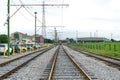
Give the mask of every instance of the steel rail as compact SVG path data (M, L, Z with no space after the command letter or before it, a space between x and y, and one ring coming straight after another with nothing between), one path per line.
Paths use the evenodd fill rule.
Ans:
M71 62L72 62L79 72L83 75L85 80L93 80L89 77L91 76L88 76L88 75L80 66L68 53L63 47L62 47L64 51L69 58Z
M95 52L87 51L81 50L67 45L64 45L76 51L82 52L85 53L83 52L87 53L86 52L94 54L100 56L107 58L108 58L120 61L120 59L108 56L100 54L96 54Z
M13 69L7 72L0 76L0 80L2 80L8 76L16 71L25 65L29 62L38 57L45 52L46 52L52 48L53 47L45 49L44 50L44 51L37 55L28 60L17 66Z
M115 63L114 61L110 61L109 59L114 60L119 62L120 60L119 59L115 59L107 56L99 55L94 53L92 54L88 54L93 52L87 52L79 50L80 49L73 48L69 46L68 47L83 54L87 55L91 57L93 57L97 59L105 62L112 65L113 66L118 67L116 68L120 69L120 63ZM107 59L108 57L108 61ZM106 59L105 60L105 58L106 58Z
M36 52L46 50L44 49L40 50L34 52L31 52L28 54L18 57L15 58L8 61L6 61L2 63L0 63L0 66L3 66L9 63L19 59L27 56L32 54Z
M80 67L76 62L66 51L62 46L64 52L65 52L68 57L75 67L79 72L79 73L83 75L81 76L84 76L84 79L87 80L92 80L86 73L81 67L80 69ZM54 60L53 59L52 67L48 76L48 79L46 80L52 80L52 78L55 68L58 55L59 48L58 48L55 53Z
M56 62L57 60L59 49L60 48L59 46L55 52L55 55L53 61L51 69L48 75L48 80L51 80L52 78L55 67Z

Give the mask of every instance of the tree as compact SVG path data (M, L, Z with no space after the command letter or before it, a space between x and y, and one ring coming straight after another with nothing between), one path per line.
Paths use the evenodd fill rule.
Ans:
M3 34L1 35L0 36L0 43L7 43L8 41L7 35Z
M72 38L69 39L70 43L75 43L75 40Z
M72 38L66 38L68 44L69 43L75 43L76 41Z
M116 42L116 40L112 39L111 40L112 42Z
M44 39L44 42L47 43L53 43L53 40L49 39Z

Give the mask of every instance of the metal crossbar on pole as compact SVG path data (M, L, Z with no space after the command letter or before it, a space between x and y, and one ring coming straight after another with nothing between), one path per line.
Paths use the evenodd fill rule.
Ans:
M9 6L69 6L69 4L12 4Z
M48 27L55 27L53 28L58 27L65 27L63 26L45 26ZM41 26L36 26L39 27L43 27Z

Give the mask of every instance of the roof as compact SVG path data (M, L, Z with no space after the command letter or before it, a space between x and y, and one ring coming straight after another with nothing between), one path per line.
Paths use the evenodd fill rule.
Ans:
M102 37L85 37L81 38L77 38L78 41L109 41L109 39Z

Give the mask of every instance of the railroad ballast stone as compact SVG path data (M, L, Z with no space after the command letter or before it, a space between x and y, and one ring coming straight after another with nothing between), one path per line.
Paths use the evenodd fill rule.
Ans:
M41 55L36 59L27 64L28 65L23 67L19 70L15 72L17 73L14 73L4 80L38 80L43 79L43 76L42 75L44 71L47 66L47 65L52 57L53 54L54 56L54 53L57 48L56 46L55 48L54 48L51 50L47 52L46 52L42 55Z
M120 71L117 69L109 66L101 61L99 61L94 58L85 56L84 54L80 54L80 52L75 51L65 46L63 47L68 50L66 51L70 53L70 56L71 54L74 58L78 63L78 64L82 64L85 68L97 78L97 80L120 80Z

